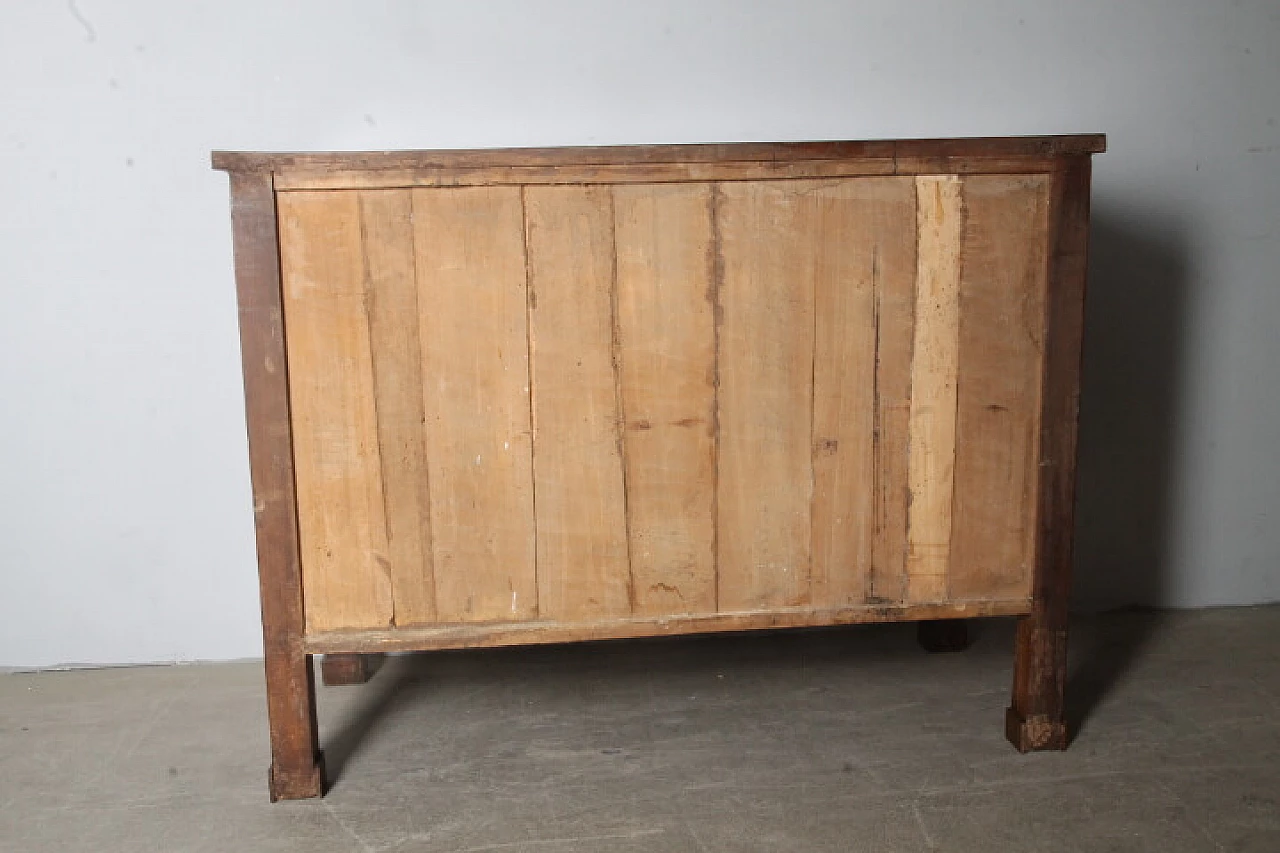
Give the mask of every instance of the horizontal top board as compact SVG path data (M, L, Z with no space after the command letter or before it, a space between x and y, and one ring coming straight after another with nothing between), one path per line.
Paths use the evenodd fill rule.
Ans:
M231 172L297 170L336 170L351 171L468 169L496 167L536 167L716 163L782 163L812 161L882 160L886 161L957 158L1035 158L1102 153L1105 149L1105 134L1078 135L855 141L836 141L527 148L512 148L359 152L274 153L213 151L213 168Z

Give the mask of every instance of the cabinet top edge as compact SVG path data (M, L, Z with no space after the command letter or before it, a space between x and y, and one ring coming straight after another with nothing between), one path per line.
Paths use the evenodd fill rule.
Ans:
M212 168L230 172L254 172L296 169L380 170L426 168L466 168L496 166L562 166L737 162L771 162L905 158L1043 157L1099 154L1106 150L1105 134L849 141L761 142L524 148L455 149L403 151L305 152L260 152L212 151Z

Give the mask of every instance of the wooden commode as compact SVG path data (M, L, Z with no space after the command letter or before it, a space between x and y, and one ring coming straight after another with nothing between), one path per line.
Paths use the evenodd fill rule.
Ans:
M932 645L956 645L954 619L1020 616L1008 736L1020 750L1066 747L1063 695L1090 170L1103 136L314 154L214 153L214 166L229 172L260 572L275 798L315 797L324 790L310 656L323 653L330 681L362 681L374 653L904 620L924 621Z

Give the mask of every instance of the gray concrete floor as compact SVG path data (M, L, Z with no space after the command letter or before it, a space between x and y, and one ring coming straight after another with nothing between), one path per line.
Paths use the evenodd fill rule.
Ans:
M395 658L366 686L321 690L321 730L335 785L324 800L269 805L265 785L267 742L260 664L248 663L0 675L0 851L487 851L553 853L620 851L1162 851L1280 851L1280 607L1174 613L1114 615L1080 622L1073 637L1072 715L1084 722L1067 753L1019 756L1002 739L1011 663L1011 625L1006 621L978 623L975 647L959 655L928 656L917 650L911 625L438 654Z

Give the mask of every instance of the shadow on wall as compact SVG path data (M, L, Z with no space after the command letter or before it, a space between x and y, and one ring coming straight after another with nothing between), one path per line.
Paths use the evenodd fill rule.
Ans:
M1092 211L1089 279L1084 342L1073 593L1073 605L1083 612L1157 607L1167 600L1174 483L1189 275L1186 241L1178 229L1143 230L1131 215L1119 215L1098 203ZM1067 696L1069 729L1076 732L1138 657L1160 617L1152 614L1141 618L1099 619L1087 631L1077 632Z
M1182 234L1144 232L1128 217L1110 216L1104 204L1093 211L1084 348L1076 524L1074 601L1081 610L1092 611L1131 606L1160 606L1167 598L1167 568L1171 523L1174 455L1176 451L1189 268Z

